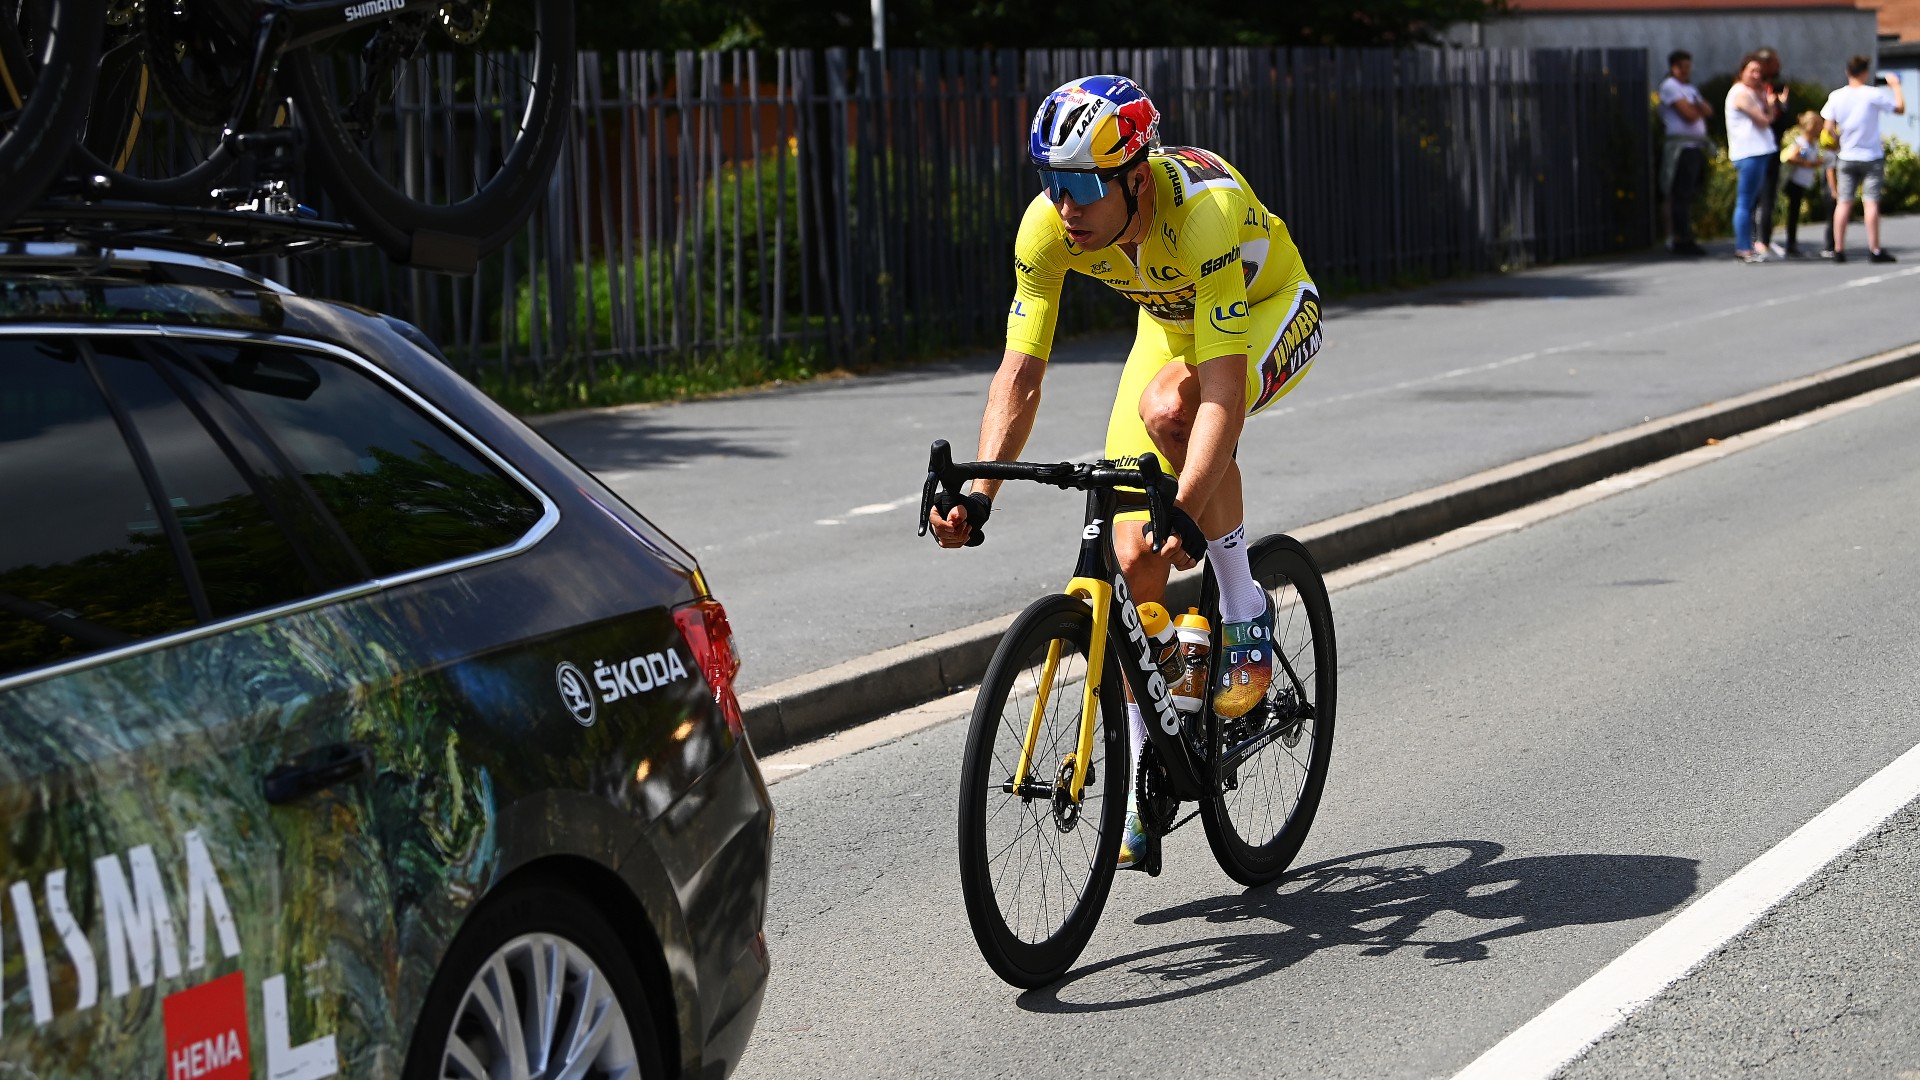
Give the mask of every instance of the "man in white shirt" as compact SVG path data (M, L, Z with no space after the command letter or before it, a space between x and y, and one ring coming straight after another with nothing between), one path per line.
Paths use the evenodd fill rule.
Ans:
M1894 262L1894 257L1880 248L1879 206L1884 180L1884 152L1879 129L1880 113L1902 114L1905 110L1904 94L1897 75L1886 75L1886 90L1869 83L1870 59L1856 55L1847 64L1848 85L1833 92L1821 112L1826 131L1835 135L1839 142L1837 169L1837 200L1833 216L1834 262L1845 262L1845 234L1855 193L1862 197L1871 262Z
M1706 252L1694 239L1691 224L1692 204L1704 181L1708 144L1706 123L1714 109L1690 83L1692 56L1682 49L1669 54L1669 76L1659 85L1660 112L1665 130L1661 175L1662 189L1667 193L1670 228L1669 249L1679 255L1702 256Z

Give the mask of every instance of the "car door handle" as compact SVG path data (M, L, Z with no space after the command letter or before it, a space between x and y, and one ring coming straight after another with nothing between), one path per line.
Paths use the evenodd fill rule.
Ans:
M287 804L371 770L371 753L366 746L354 743L341 743L326 746L272 769L263 779L263 792L267 802L276 805Z

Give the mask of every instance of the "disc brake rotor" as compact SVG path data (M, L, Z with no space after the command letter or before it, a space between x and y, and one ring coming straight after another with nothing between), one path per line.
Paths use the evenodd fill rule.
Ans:
M441 7L441 28L443 33L456 44L469 45L476 43L485 32L491 7L491 0L456 0Z
M1053 787L1052 801L1056 828L1063 833L1071 832L1080 823L1081 805L1072 798L1071 792L1076 758L1069 754L1063 762ZM1089 779L1091 783L1091 769Z

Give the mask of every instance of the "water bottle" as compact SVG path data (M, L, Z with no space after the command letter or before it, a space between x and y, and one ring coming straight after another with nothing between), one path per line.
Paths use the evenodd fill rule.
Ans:
M1146 602L1138 607L1143 628L1150 639L1153 660L1170 692L1185 674L1185 663L1177 637L1166 609L1158 602Z
M1175 617L1174 622L1184 669L1178 682L1173 685L1173 696L1176 707L1186 713L1198 713L1203 706L1210 685L1209 668L1211 633L1210 622L1195 608L1190 608L1188 613Z

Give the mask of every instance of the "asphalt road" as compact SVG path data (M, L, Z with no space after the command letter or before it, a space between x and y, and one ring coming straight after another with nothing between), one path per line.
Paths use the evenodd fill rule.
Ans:
M1214 867L1197 824L1170 838L1163 877L1121 874L1089 950L1061 984L1019 996L979 959L964 922L953 852L955 786L964 725L956 721L797 773L774 787L779 816L769 934L775 974L739 1077L1043 1075L1449 1076L1920 740L1920 393L1909 393L1333 596L1341 651L1340 725L1328 798L1295 870L1276 887L1242 891ZM1576 1076L1920 1076L1919 816L1912 805L1572 1065Z
M1726 258L1687 262L1653 255L1471 279L1330 309L1325 349L1301 387L1249 424L1240 448L1253 532L1293 528L1598 435L1912 342L1912 299L1920 271L1920 218L1888 221L1886 245L1910 260L1893 266L1811 261L1744 266ZM943 436L969 457L997 354L706 402L578 415L545 422L542 429L697 554L732 618L746 660L741 686L751 689L908 641L1011 612L1068 577L1082 506L1076 495L1022 484L1005 490L984 548L944 554L913 534L928 444ZM1030 460L1089 457L1099 452L1126 339L1104 338L1065 344L1052 362Z

